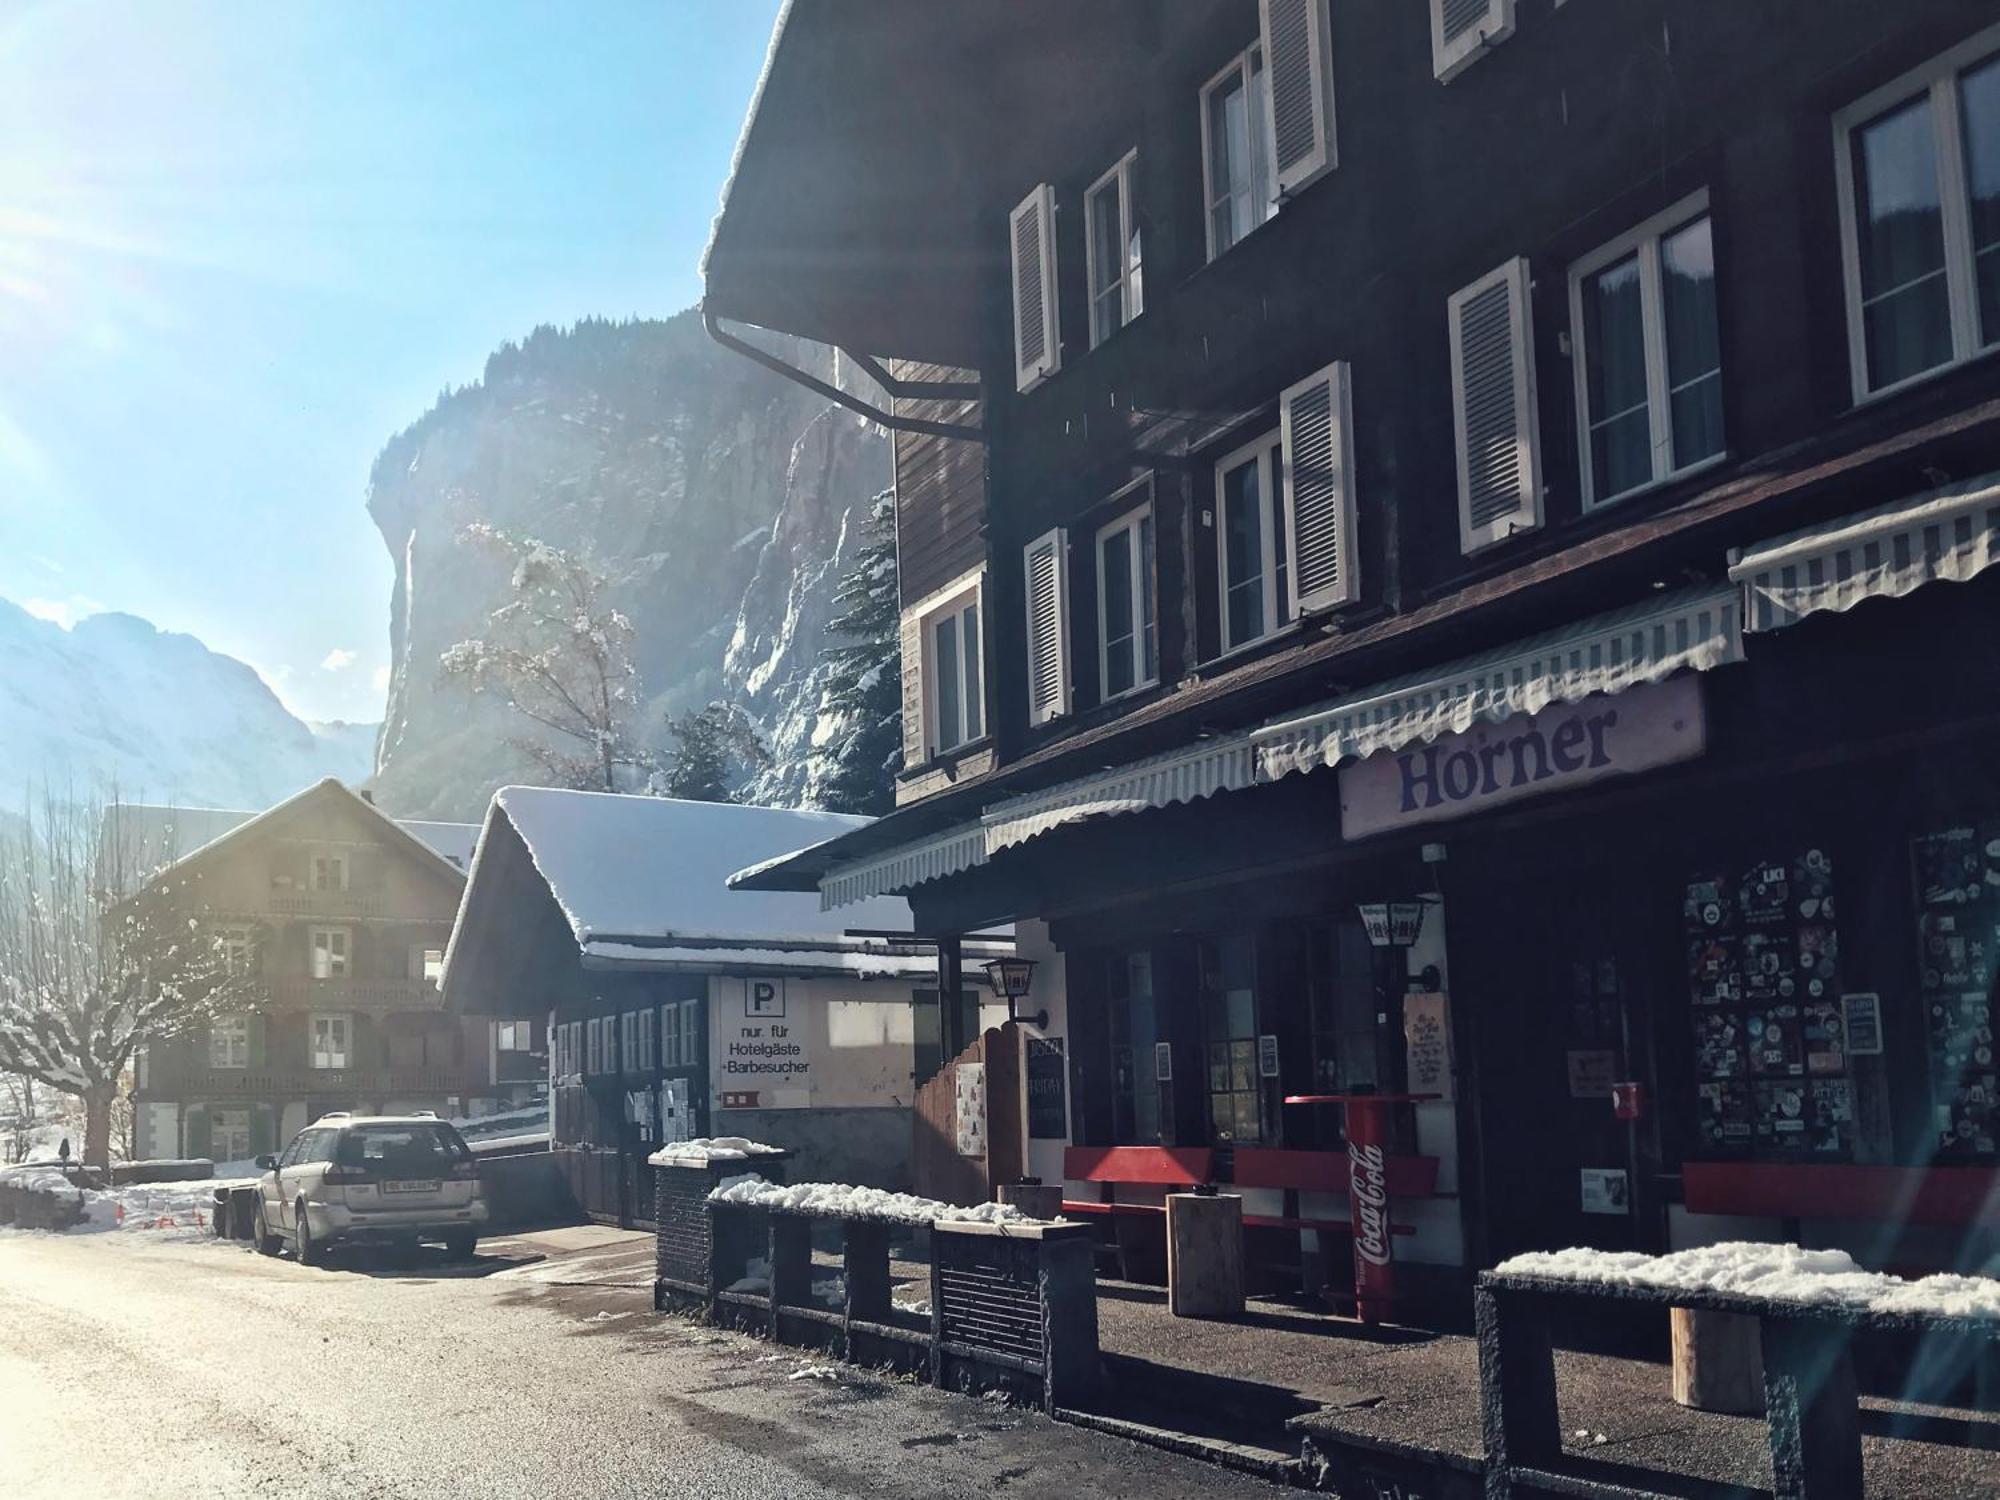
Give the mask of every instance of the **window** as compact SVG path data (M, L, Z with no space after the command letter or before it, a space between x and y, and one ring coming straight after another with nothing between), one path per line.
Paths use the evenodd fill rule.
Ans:
M1093 348L1138 316L1143 309L1141 238L1132 203L1132 173L1137 154L1128 153L1085 192L1086 259L1090 300L1090 340Z
M1889 389L2000 343L2000 28L1992 28L1835 116L1852 379L1857 399Z
M1115 1144L1157 1144L1160 1140L1160 1086L1156 1079L1155 1047L1160 1038L1154 994L1152 955L1148 949L1115 952L1107 962L1107 1014L1113 1083L1113 1137Z
M1514 30L1514 0L1430 0L1434 76L1441 82L1449 80L1482 55L1490 47L1506 39Z
M343 1069L349 1066L352 1041L351 1019L346 1015L313 1014L310 1021L311 1051L311 1066L316 1069Z
M1280 499L1283 474L1279 434L1273 433L1225 456L1216 466L1216 522L1218 529L1219 605L1222 649L1226 652L1266 637L1289 618L1286 546Z
M1448 304L1461 549L1467 554L1540 526L1542 491L1528 260L1515 256L1450 296Z
M441 985L444 959L444 950L437 948L423 948L418 951L418 961L420 975L427 988L436 989Z
M701 1012L704 1002L696 998L681 1002L681 1025L682 1065L691 1067L700 1066L706 1061L701 1051Z
M309 930L309 948L310 974L313 979L323 980L347 977L351 971L350 932L344 928L314 927Z
M252 1153L250 1110L246 1108L223 1108L210 1110L210 1136L209 1157L216 1162L240 1162L250 1160Z
M532 1023L527 1021L503 1021L495 1023L495 1043L497 1050L505 1052L532 1052Z
M345 891L348 887L348 863L346 854L320 854L313 856L311 863L311 889L317 892L332 892Z
M1268 91L1261 44L1256 44L1228 64L1201 91L1204 177L1208 259L1218 258L1271 216L1277 197L1276 177L1271 162Z
M1158 679L1153 510L1150 502L1103 527L1097 534L1097 548L1101 695L1105 700L1155 683Z
M1053 187L1046 183L1036 186L1010 214L1010 250L1018 391L1026 392L1060 369L1061 344L1055 232L1055 201Z
M586 1065L585 1072L594 1075L602 1071L602 1018L590 1018L586 1024L587 1046Z
M1719 457L1723 451L1722 388L1711 221L1703 191L1576 264L1570 275L1571 322L1579 357L1575 361L1585 502L1601 503Z
M1206 1073L1205 1077L1212 1140L1219 1145L1257 1145L1263 1140L1262 1093L1257 1042L1256 945L1249 936L1240 934L1202 940L1197 946Z
M216 1017L209 1027L209 1064L212 1069L245 1069L249 1063L250 1017L246 1014L230 1014ZM230 1156L219 1159L236 1160L241 1157Z
M683 1061L680 1031L680 1014L678 1005L672 1002L660 1006L661 1046L661 1060L663 1067L679 1067Z
M980 593L976 584L925 616L923 629L928 695L927 709L931 753L945 753L980 737L983 732L983 695L981 677Z
M220 929L216 935L217 950L225 969L232 974L254 974L256 967L256 937L254 929L246 926L232 926Z

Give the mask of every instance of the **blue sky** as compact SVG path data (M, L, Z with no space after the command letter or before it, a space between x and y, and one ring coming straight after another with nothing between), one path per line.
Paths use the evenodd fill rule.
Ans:
M0 595L65 621L99 609L125 609L253 663L296 711L314 718L378 718L386 669L390 562L363 508L367 467L383 440L421 414L445 385L470 382L500 341L587 315L668 315L698 298L698 260L779 0L590 0L583 5L467 0L8 0L0 4Z

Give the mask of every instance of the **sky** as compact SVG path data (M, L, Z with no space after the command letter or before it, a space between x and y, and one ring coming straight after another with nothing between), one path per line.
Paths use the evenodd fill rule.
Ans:
M779 4L766 0L0 0L0 595L63 624L104 609L129 611L251 663L303 718L379 719L387 677L391 562L365 511L366 472L377 450L449 386L470 383L501 341L586 316L669 315L699 298L698 262Z

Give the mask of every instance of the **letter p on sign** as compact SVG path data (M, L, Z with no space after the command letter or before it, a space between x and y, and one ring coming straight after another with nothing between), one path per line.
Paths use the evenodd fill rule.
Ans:
M752 1018L784 1018L786 1014L785 996L782 980L769 980L749 979L745 981L746 992L745 1015Z

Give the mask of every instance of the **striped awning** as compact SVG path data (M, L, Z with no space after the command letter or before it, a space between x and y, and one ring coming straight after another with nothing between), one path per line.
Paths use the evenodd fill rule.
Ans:
M1817 612L1847 610L1869 597L1899 597L1935 580L1967 581L2000 559L2000 474L1990 474L1774 539L1745 550L1730 570L1729 577L1742 587L1746 630L1759 632L1781 629Z
M976 822L953 827L938 835L887 851L880 856L837 867L820 880L821 910L830 910L877 896L899 894L919 884L953 875L986 863L987 851L984 829Z
M1596 617L1436 669L1399 678L1262 727L1253 734L1259 780L1266 781L1467 730L1477 723L1537 712L1548 706L1661 680L1681 670L1702 671L1743 659L1739 598L1733 587L1705 587L1661 596L1629 608Z
M1222 791L1243 789L1254 781L1255 762L1248 734L1209 737L1189 746L997 803L983 814L986 854L992 855L1068 823L1088 818L1144 811L1202 799Z

